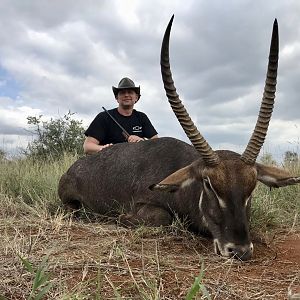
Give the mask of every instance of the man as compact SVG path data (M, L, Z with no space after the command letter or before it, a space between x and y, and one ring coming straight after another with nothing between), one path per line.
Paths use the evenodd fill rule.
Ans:
M116 143L127 142L133 143L142 141L146 139L153 139L158 137L157 132L146 115L144 113L137 111L133 108L135 103L140 99L140 86L137 87L131 79L124 77L119 83L118 87L112 87L115 98L118 103L118 107L107 112L102 112L97 115L88 128L85 133L86 137L83 147L86 154L92 154L97 152ZM112 119L109 114L129 133L129 137L127 139L122 133L122 131L116 123Z

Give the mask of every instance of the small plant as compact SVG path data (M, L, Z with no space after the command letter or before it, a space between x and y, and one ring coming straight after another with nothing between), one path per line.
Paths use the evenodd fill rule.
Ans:
M28 300L39 300L43 298L48 292L52 286L52 282L49 282L50 273L47 272L48 256L44 257L42 261L38 267L36 268L31 264L29 260L18 255L18 256L22 262L23 266L25 267L27 271L34 275L34 278L31 292L28 298Z
M74 113L69 112L62 117L55 119L51 119L48 121L42 121L42 114L38 117L32 116L27 116L27 123L32 126L32 132L35 136L35 138L32 142L28 144L27 148L24 153L27 157L31 157L46 160L50 158L55 159L61 158L65 153L76 154L83 154L84 129L82 125L82 121L74 120L73 117Z
M4 150L0 148L0 161L5 159L6 155L6 154ZM1 300L1 297L0 299Z
M260 161L261 163L267 165L271 165L276 166L278 165L276 161L273 157L271 153L265 153L261 156Z
M196 277L194 282L187 295L185 299L186 300L191 300L201 291L204 298L205 299L211 300L211 299L210 295L202 281L204 277L204 262L202 262L201 268L199 276Z

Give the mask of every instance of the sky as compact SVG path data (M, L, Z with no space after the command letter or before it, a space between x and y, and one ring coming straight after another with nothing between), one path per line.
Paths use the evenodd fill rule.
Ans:
M43 115L44 120L61 117L69 111L75 113L74 118L82 121L85 129L103 107L110 109L118 106L112 92L112 86L117 86L122 77L128 77L141 87L141 98L134 108L146 113L161 137L169 136L188 141L168 103L163 86L160 71L160 51L163 34L171 16L175 14L170 41L170 53L171 67L177 91L191 117L199 130L214 149L229 149L242 153L254 129L263 92L273 20L277 18L279 26L280 46L278 80L274 111L265 143L261 153L271 153L278 161L282 158L285 151L300 151L300 0L266 0L262 1L240 0L180 0L107 0L26 0L0 0L0 149L13 154L34 138L28 130L27 117Z

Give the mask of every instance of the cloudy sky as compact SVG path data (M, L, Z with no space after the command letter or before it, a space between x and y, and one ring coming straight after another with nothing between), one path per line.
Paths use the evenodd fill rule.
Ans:
M172 72L178 92L197 127L214 149L229 149L242 152L254 128L263 91L273 19L278 18L280 37L280 50L279 73L275 107L268 134L263 151L273 153L277 160L287 150L300 152L300 0L266 0L262 1L240 0L184 0L145 0L141 1L127 0L51 0L0 0L0 148L9 152L18 147L24 147L30 137L26 117L42 115L46 118L56 118L70 111L87 127L103 106L109 109L116 106L111 87L116 86L122 77L130 77L140 86L142 96L135 109L146 112L161 136L172 136L186 141L184 133L171 111L163 89L160 71L159 59L162 36L170 17L175 14L171 37L170 52Z

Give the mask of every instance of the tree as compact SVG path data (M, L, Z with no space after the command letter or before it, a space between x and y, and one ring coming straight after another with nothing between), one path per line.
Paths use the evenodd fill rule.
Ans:
M6 157L6 152L2 149L0 149L0 161L4 160Z
M266 165L272 165L276 166L277 164L276 160L274 160L272 154L270 153L264 153L260 159L260 162Z
M297 153L296 152L286 151L285 153L284 160L285 164L291 165L289 164L296 164L298 162L299 158Z
M42 121L42 114L37 117L33 116L27 116L27 123L33 127L32 133L36 136L36 139L29 143L25 151L25 155L29 157L34 157L40 159L45 159L52 158L56 159L61 157L64 153L79 154L83 154L84 129L82 125L82 121L72 119L73 113L69 112L62 117L55 119L50 118L50 121Z

